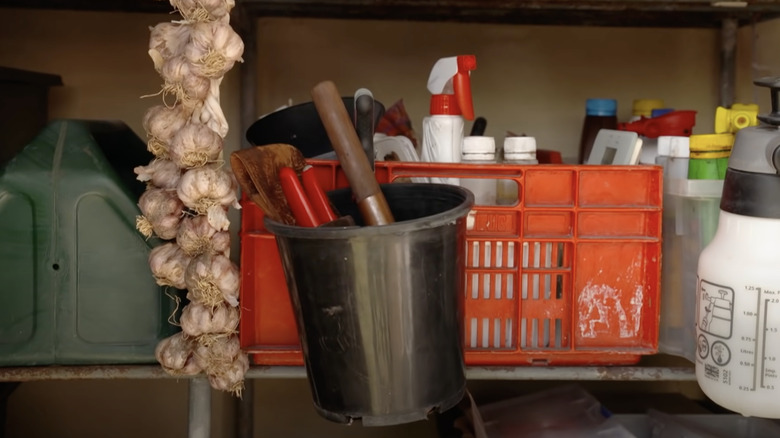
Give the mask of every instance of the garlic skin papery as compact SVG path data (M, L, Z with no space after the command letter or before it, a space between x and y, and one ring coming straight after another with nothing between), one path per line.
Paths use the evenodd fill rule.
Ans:
M230 11L235 7L235 0L170 0L170 4L180 13L185 20L193 22L208 21L213 21L219 19L223 19L229 16Z
M192 23L189 42L184 48L184 54L193 65L195 74L211 78L221 78L231 69L236 62L241 62L244 49L243 41L230 25L222 20Z
M193 122L205 124L224 138L227 134L229 127L228 123L225 117L220 104L219 86L223 78L211 79L211 85L205 101L199 103L194 108L191 118Z
M229 205L237 209L241 209L237 197L237 182L232 173L213 165L189 169L183 175L177 190L177 194L185 206L193 210L198 214L207 214L209 223L218 231L227 231L229 226L226 209Z
M186 297L193 302L197 302L209 307L213 307L225 302L232 307L238 307L240 280L240 272L237 266L227 257L221 254L203 254L193 259L187 267L184 280L188 292Z
M235 334L222 337L216 339L209 345L200 344L195 348L194 357L197 364L202 370L208 374L216 374L223 370L227 369L241 352L239 337Z
M223 140L221 136L206 125L191 122L184 125L171 140L169 151L170 159L180 167L185 168L201 167L218 159L223 149Z
M165 83L163 90L164 95L171 94L175 96L175 103L180 103L187 107L193 108L202 103L209 95L212 79L196 75L193 71L191 63L182 55L180 55L164 61L160 73Z
M247 354L241 353L235 359L232 363L222 370L218 370L214 373L209 373L208 376L212 388L225 391L233 394L238 397L241 397L241 393L244 387L244 381L246 373L249 368L249 360Z
M149 262L152 273L158 285L163 286L171 286L178 289L186 289L185 275L187 268L191 261L191 257L187 256L175 243L170 242L165 244L158 246L151 250L149 257Z
M239 323L240 314L238 307L230 307L224 303L220 303L214 306L210 306L197 302L192 302L184 308L180 320L182 331L191 337L196 338L207 336L210 341L220 337L226 337L235 333ZM206 344L210 347L211 342L205 342L201 339L201 343Z
M150 183L155 187L163 189L175 190L178 186L182 171L175 163L169 160L157 159L153 159L148 166L138 166L134 168L134 173L138 175L137 180Z
M153 62L155 70L160 72L165 61L179 55L183 54L186 46L190 41L190 35L192 28L184 24L169 22L162 22L150 28L149 48L148 53Z
M183 219L181 223L176 237L176 241L180 248L187 254L194 257L203 254L213 254L222 253L229 258L230 242L230 236L228 231L219 231L209 224L207 216L201 215L195 216L188 216Z
M177 105L170 107L163 105L157 105L148 109L143 120L143 126L147 134L148 142L147 144L148 150L158 158L167 160L170 142L178 131L183 128L191 116L192 110L182 105Z
M165 371L172 375L196 375L203 371L195 355L196 344L192 340L188 339L184 333L180 332L159 342L155 349L155 357Z
M145 191L139 199L138 205L143 215L136 218L136 226L141 233L148 238L155 235L162 239L167 240L175 238L178 232L178 228L184 213L183 204L173 189L151 188Z

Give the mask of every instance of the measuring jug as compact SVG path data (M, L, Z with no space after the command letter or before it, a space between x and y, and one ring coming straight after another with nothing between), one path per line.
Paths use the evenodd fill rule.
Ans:
M780 172L780 114L777 107L780 88L780 76L755 81L756 85L770 87L772 94L772 113L758 117L762 125L739 130L726 172L720 208L718 229L712 241L699 256L698 273L696 328L697 343L696 360L696 374L698 382L705 394L721 406L744 415L780 419L780 293Z

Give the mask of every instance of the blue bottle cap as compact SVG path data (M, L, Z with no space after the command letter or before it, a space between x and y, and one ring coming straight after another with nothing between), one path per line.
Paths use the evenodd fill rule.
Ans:
M593 116L616 116L617 110L617 101L614 99L586 99L586 115Z
M674 109L672 108L658 108L660 109L655 109L651 110L651 118L660 116L674 111Z

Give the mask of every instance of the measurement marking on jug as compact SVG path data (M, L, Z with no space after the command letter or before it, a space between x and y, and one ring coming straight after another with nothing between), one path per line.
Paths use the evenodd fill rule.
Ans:
M767 316L769 304L770 299L765 299L764 303L763 322L763 335L761 351L762 352L761 367L761 375L760 384L761 388L765 388L764 377L765 377L766 361L765 355L763 354L766 350L767 326Z
M700 319L698 322L701 330L714 336L725 339L731 338L733 326L734 296L734 291L730 287L714 284L702 279L700 285L700 290L702 298L700 301L699 311Z
M777 379L778 375L774 364L776 361L776 356L767 355L767 337L778 335L778 327L770 327L770 315L774 314L770 311L770 307L774 307L780 304L780 299L774 297L764 298L763 321L762 327L761 360L761 370L760 387L766 389L774 389L774 385L766 382L766 379ZM764 290L765 295L775 295L777 291L772 291ZM774 344L770 342L770 346Z
M760 332L761 322L759 317L761 308L761 289L759 286L756 290L757 294L755 316L756 320L755 329L755 339L758 340L761 335ZM754 391L757 385L758 372L759 370L757 366L758 360L758 349L756 344L754 347L753 374L753 389ZM763 369L763 365L761 368Z

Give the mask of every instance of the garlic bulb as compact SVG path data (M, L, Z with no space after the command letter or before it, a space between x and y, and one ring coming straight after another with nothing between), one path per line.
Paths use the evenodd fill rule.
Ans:
M137 218L136 225L139 230L144 236L149 237L153 234L164 240L172 239L176 237L183 214L183 205L174 190L158 188L150 188L143 193L139 199L138 205L143 215Z
M194 108L191 118L193 122L201 123L206 125L219 134L223 138L226 136L229 129L228 123L221 108L219 94L219 87L223 78L220 77L215 79L211 79L211 85L205 101L198 103Z
M222 253L229 257L228 252L230 248L230 236L228 232L224 231L219 231L209 224L207 216L199 215L185 217L181 222L176 239L177 243L184 252L189 255L194 257L205 253L212 254Z
M176 102L179 102L188 107L193 107L205 100L209 94L211 83L211 79L205 77L199 76L192 72L192 67L189 61L183 56L178 56L165 60L162 66L160 73L165 82L163 92L173 94L176 98Z
M187 267L191 260L175 243L171 242L155 247L150 253L149 258L149 262L152 273L158 285L165 286L171 286L180 289L186 289L185 275Z
M225 207L232 206L240 210L237 198L237 182L233 174L221 168L212 165L189 169L183 175L177 190L177 194L185 206L192 209L199 214L206 214L211 225L219 231L227 231L229 224Z
M209 381L213 388L231 393L239 397L244 387L244 379L249 367L249 360L247 354L240 353L231 364L222 370L218 370L213 374L208 374Z
M213 335L212 338L223 337L235 333L238 326L240 316L238 308L228 306L223 302L213 305L206 305L196 301L193 301L186 306L182 312L180 320L182 331L191 337L197 338L206 335Z
M168 155L169 144L175 135L187 122L191 115L192 110L182 105L177 105L170 107L163 105L158 105L149 108L145 114L143 121L143 126L147 134L148 140L148 150L158 158L167 159Z
M223 139L214 131L205 125L191 122L184 125L173 138L170 143L169 152L170 159L182 168L186 168L199 167L216 160L219 156L223 148Z
M229 336L225 336L215 339L210 345L200 344L195 348L194 354L194 358L199 368L209 374L214 374L229 367L241 352L239 339L237 335L233 334Z
M209 307L217 306L224 301L233 307L237 307L238 303L240 280L240 273L238 267L224 255L203 254L193 259L187 267L185 274L185 285L188 290L187 297L193 302L197 302Z
M235 5L235 0L170 0L171 5L180 13L185 20L193 22L202 21L211 21L228 16L231 10Z
M194 375L200 373L202 370L195 355L195 344L181 332L160 341L155 348L155 356L158 361L166 372L173 375Z
M153 159L148 166L138 166L133 169L136 174L139 181L149 182L155 187L166 189L177 189L181 175L181 169L173 162L169 160Z
M151 28L148 54L152 59L156 70L160 72L165 60L170 59L183 53L186 46L190 39L190 26L169 22L162 22Z
M221 21L200 22L191 25L190 41L184 48L184 54L194 67L194 71L197 75L212 78L222 77L230 70L237 61L242 61L244 45L240 37L229 24Z
M225 231L222 231L217 233L212 236L209 245L211 254L222 254L226 257L230 258L231 237L229 232Z

